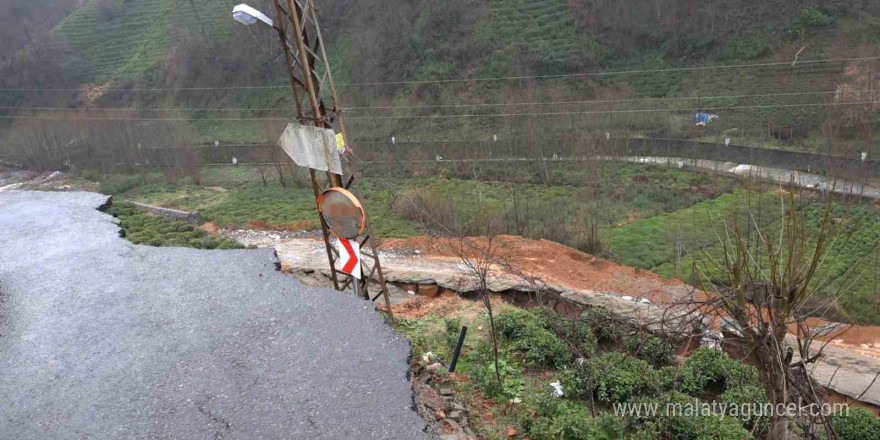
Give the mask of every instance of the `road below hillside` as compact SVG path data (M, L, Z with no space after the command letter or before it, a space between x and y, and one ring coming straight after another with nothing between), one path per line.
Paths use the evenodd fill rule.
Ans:
M119 237L114 218L95 210L107 197L90 193L0 192L0 396L0 439L35 439L413 439L426 438L424 421L413 411L412 389L406 377L409 343L393 332L369 303L352 296L306 286L278 271L272 250L211 251L135 246Z

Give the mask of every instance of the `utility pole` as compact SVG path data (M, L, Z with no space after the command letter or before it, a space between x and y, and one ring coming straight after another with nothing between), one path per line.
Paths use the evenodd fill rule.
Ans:
M347 147L346 155L350 155L352 140L348 134L322 37L316 9L316 0L273 0L277 18L275 28L279 35L286 62L286 66L296 107L298 120L302 124L333 130L333 124L337 123ZM388 315L392 313L387 289L376 246L369 245L372 232L370 220L366 219L365 235L356 238L361 248L361 256L373 261L371 265L362 260L363 276L360 281L335 269L335 263L339 257L331 243L331 231L324 219L319 215L333 283L336 290L345 291L351 286L356 294L374 302L383 295ZM349 177L343 185L343 176L329 171L325 172L325 179L320 179L314 169L310 169L311 179L317 204L318 196L331 188L353 189L353 193L363 202L359 194L359 180L351 165L348 157L344 157L344 172ZM372 290L379 290L371 298L370 281L374 274L377 281ZM330 104L329 109L325 104L325 97Z

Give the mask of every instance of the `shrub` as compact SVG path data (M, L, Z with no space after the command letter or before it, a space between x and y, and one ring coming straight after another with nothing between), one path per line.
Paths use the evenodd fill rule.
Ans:
M233 240L223 239L211 236L205 231L201 229L195 229L193 225L152 215L127 203L122 202L113 204L107 212L118 218L122 229L121 235L134 244L146 244L152 246L173 246L212 249L240 249L244 247Z
M822 8L803 8L799 20L801 25L813 27L826 27L834 24L835 18L826 10Z
M496 319L496 327L501 337L507 341L511 350L522 353L527 364L551 367L558 367L572 360L572 354L568 347L549 327L548 316L540 310L534 311L517 310L500 315Z
M746 385L760 386L757 370L753 367L732 359L725 352L706 347L701 347L692 354L685 362L680 373L677 384L682 392L698 397L705 395L707 391L720 393L730 388L748 386Z
M770 46L767 41L767 37L762 33L756 29L752 29L745 33L739 34L732 37L725 52L725 58L739 60L750 60L755 59L767 54L770 50Z
M676 391L672 391L660 397L651 399L641 399L636 402L648 405L657 405L656 414L638 416L634 419L631 428L635 431L632 440L646 440L660 438L665 438L679 440L750 440L754 438L751 433L742 426L737 419L718 415L688 415L688 409L700 411L695 406L695 401L692 397ZM672 416L672 408L675 408L676 414Z
M482 340L473 354L474 362L470 377L474 385L482 391L485 397L499 401L505 401L521 396L525 388L525 384L522 374L522 368L515 362L503 351L499 352L498 369L499 375L496 374L493 350L492 344ZM497 380L500 374L501 382Z
M570 349L575 352L574 355L585 358L590 358L595 351L597 344L597 339L592 328L586 320L580 319L571 320L554 315L548 317L548 322L552 327L557 336L566 342ZM549 311L545 313L554 313Z
M763 404L769 402L763 389L752 385L740 386L731 386L722 394L718 397L718 401L722 403L726 403L730 405L748 403L752 403ZM743 427L756 434L761 438L766 431L769 420L765 417L759 417L752 415L737 414L735 418L739 419Z
M880 417L867 410L860 408L850 408L848 415L835 415L832 419L833 425L841 440L876 440L880 432Z
M614 342L620 341L625 334L629 331L629 327L623 318L616 314L604 308L597 307L584 312L581 317L592 329L599 343Z
M619 352L611 352L589 360L589 373L596 388L596 393L598 400L606 403L625 402L635 396L655 393L659 389L658 375L647 362Z
M113 175L115 176L105 176L105 179L100 182L99 192L108 195L115 195L127 192L144 183L142 178L139 176Z
M220 244L215 248L223 250L237 249L241 249L242 247L241 245L236 242L229 240L224 240L220 242Z
M615 416L607 413L595 418L589 417L589 410L585 405L554 397L548 393L531 399L527 402L530 410L519 422L524 431L532 440L608 440L624 438L627 425L627 419Z
M624 344L626 351L635 356L657 367L670 364L674 358L674 349L672 345L661 339L645 333L639 332L633 332L625 337Z
M563 387L564 397L569 398L583 400L588 400L592 394L596 387L595 382L595 377L592 373L589 361L583 360L579 360L570 366L558 371L556 377Z

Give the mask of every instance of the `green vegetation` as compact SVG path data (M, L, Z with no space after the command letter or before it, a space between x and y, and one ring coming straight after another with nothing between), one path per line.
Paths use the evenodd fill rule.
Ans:
M655 165L585 162L549 164L546 174L526 163L503 167L488 165L481 167L482 181L465 178L473 170L460 165L432 164L427 171L433 177L408 177L407 170L398 171L392 178L370 174L362 180L363 193L376 233L384 238L407 237L426 233L480 235L487 234L510 234L556 241L631 266L648 269L662 276L692 282L693 264L705 255L715 259L721 257L720 234L735 221L743 229L750 221L773 233L778 233L781 198L760 185L752 187L730 178ZM285 173L286 186L281 186L275 169L263 170L267 185L263 185L258 169L242 167L205 168L200 177L203 185L143 183L161 181L163 176L110 176L102 181L102 190L128 200L199 213L220 228L318 229L313 194L300 175ZM880 323L874 266L878 263L880 211L870 207L836 205L832 216L840 227L815 287L825 298L843 292L829 317L849 322ZM803 201L799 207L806 215L809 227L816 229L822 209L822 203ZM645 350L632 352L649 363L657 363L655 346L649 343ZM624 333L614 337L621 343Z
M204 176L208 182L225 185L214 187L187 185L153 184L141 185L119 194L122 199L182 210L199 212L203 218L221 228L246 228L250 227L274 229L314 230L319 228L314 197L312 189L292 184L286 187L243 182L260 178L253 174L253 170L246 176L240 175L239 170L235 169L221 175ZM371 191L366 184L364 193L369 213L374 223L374 231L383 238L416 236L420 232L415 226L403 219L388 207L390 194L379 191Z
M572 354L569 348L553 331L549 321L550 317L539 313L524 311L514 311L498 316L496 327L501 337L507 340L511 351L522 355L523 359L527 365L553 367L564 365L572 361Z
M445 234L451 231L468 235L511 234L556 241L590 253L603 255L613 230L623 224L688 207L700 201L731 190L734 185L732 179L699 174L668 167L630 164L561 163L548 166L551 184L543 183L527 169L512 167L506 177L498 170L487 168L483 170L488 179L503 179L509 182L493 180L485 181L464 180L459 170L444 168L435 171L443 177L397 179L381 183L385 186L393 186L401 198L395 206L401 216L434 231Z
M665 277L692 281L694 264L704 264L707 260L723 258L724 249L720 239L725 233L725 228L736 218L742 229L747 221L759 224L763 232L774 236L780 233L782 222L779 214L781 201L778 196L738 191L671 214L652 217L612 231L611 252L619 258L623 264L649 269ZM833 241L813 286L822 298L840 298L827 316L831 319L868 324L880 322L880 299L878 295L877 265L880 257L880 211L869 207L835 204L830 215L834 220ZM826 207L822 202L807 202L797 208L802 211L810 234L816 234ZM715 278L710 267L709 281L721 283L723 279Z
M55 29L55 33L64 37L72 45L81 51L90 60L97 80L102 81L121 78L137 78L158 64L166 53L167 45L178 42L174 36L182 31L185 26L197 22L201 32L215 32L226 29L221 25L228 20L228 11L213 4L202 2L190 2L186 4L172 0L88 0L65 19Z
M134 244L141 244L160 247L187 247L201 249L241 249L245 247L234 241L211 236L205 231L185 222L171 220L149 214L131 204L116 202L109 208L108 213L119 219L123 235Z
M860 408L851 408L849 415L839 415L833 419L834 426L842 440L866 440L875 439L880 431L880 418L870 411Z
M482 180L466 180L466 171L448 166L439 166L431 171L436 177L399 177L392 179L376 176L366 177L362 182L364 197L377 234L384 237L407 237L430 231L444 232L459 231L472 235L485 233L488 224L492 233L506 233L553 240L601 254L603 245L590 245L590 239L606 243L608 233L619 224L677 210L730 190L734 185L734 179L709 176L668 167L631 164L603 164L555 163L549 169L553 184L544 184L531 168L524 166L504 176L502 168L486 168L487 179L508 179L512 181ZM162 175L132 176L108 176L102 180L102 191L125 199L153 205L198 212L207 220L223 228L244 227L253 222L272 228L313 229L318 227L312 190L299 185L302 178L285 173L286 187L281 186L275 170L264 170L268 184L262 185L258 169L242 167L215 167L200 172L201 186L180 182L176 184L152 183L166 180Z
M627 352L647 362L656 367L669 364L674 360L674 348L670 343L660 338L655 337L645 333L631 332L624 340L624 346Z
M654 216L613 230L611 234L610 251L625 265L654 270L668 277L674 277L676 266L680 270L685 265L675 263L678 253L693 252L718 242L718 233L723 234L724 223L736 218L741 223L750 221L748 213L753 212L759 225L766 226L778 217L780 199L771 195L744 190L738 190L732 193L698 203L693 206L667 214ZM763 216L759 216L758 212L764 212Z
M601 51L585 53L588 48L598 49L594 44L589 44L590 36L578 32L573 11L569 8L565 0L492 0L491 5L492 27L494 36L510 46L524 46L527 50L528 60L541 70L551 72L568 71L578 67L589 57L593 61L601 61Z
M589 392L595 392L598 402L609 404L627 402L638 396L655 394L660 389L656 371L652 369L648 363L640 359L635 358L621 352L611 352L590 359L589 367L586 371L589 375L586 379L595 383L594 390L585 390Z
M617 335L630 334L627 340L651 341L651 335L632 336L626 319L603 309L592 309L575 319L562 317L547 309L538 308L527 311L503 306L496 317L501 343L500 382L496 381L487 315L462 312L461 317L442 319L432 316L421 319L398 320L397 328L411 338L416 359L429 351L441 359L448 359L452 352L450 341L460 325L471 327L455 377L442 370L432 373L434 386L455 388L457 396L465 401L487 399L504 405L487 409L493 413L491 420L471 416L471 425L482 438L507 438L506 427L514 426L517 434L514 438L549 439L642 439L671 438L683 440L750 440L766 434L766 419L737 414L687 414L684 408L695 403L730 402L759 404L767 401L756 368L733 359L721 351L701 347L680 365L667 361L653 365L630 354L633 345L616 341ZM852 429L842 432L844 440L862 440L879 419L867 412L849 415ZM657 404L657 414L615 414L615 403ZM563 396L554 397L550 383L561 382ZM585 346L582 357L571 348L584 340ZM667 404L677 409L677 415L666 414Z

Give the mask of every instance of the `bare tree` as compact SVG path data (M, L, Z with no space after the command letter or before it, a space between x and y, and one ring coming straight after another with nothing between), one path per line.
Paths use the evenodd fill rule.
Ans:
M811 333L804 323L807 304L814 295L814 282L832 241L831 203L827 205L817 232L809 230L797 205L795 190L790 190L787 204L783 204L782 227L776 236L758 226L758 221L750 217L745 231L735 219L718 234L723 251L719 257L702 252L694 265L697 285L711 296L698 306L709 316L728 316L739 325L750 361L755 365L761 366L761 380L769 402L775 407L797 401L820 403L824 400L820 386L814 383L807 371L806 365L818 361L822 351L814 352L810 351ZM773 413L769 418L769 439L784 440L789 438L790 420L783 415ZM786 344L790 324L797 324L799 329L795 348ZM818 422L823 424L834 439L833 427L823 418ZM798 350L799 360L794 361L794 348ZM758 236L753 242L751 235Z
M494 235L487 235L478 241L464 237L460 238L453 249L466 268L474 283L477 291L488 313L491 339L493 344L495 373L497 379L500 384L501 380L499 365L499 343L494 318L494 314L491 302L491 292L489 286L493 263L497 258L494 254Z

